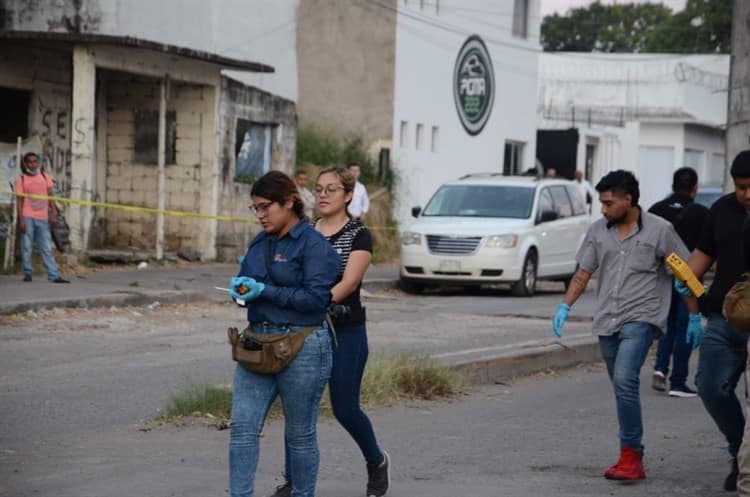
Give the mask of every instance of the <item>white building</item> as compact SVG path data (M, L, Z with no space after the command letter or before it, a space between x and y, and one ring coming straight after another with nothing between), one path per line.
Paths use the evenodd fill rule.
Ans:
M399 0L397 9L392 154L392 163L398 175L395 214L402 226L410 221L410 207L417 205L424 206L439 185L468 173L480 172L519 173L535 165L537 63L540 47L539 0L467 0L460 2Z
M721 187L726 162L724 129L726 124L729 55L618 54L544 53L539 57L539 79L538 106L539 128L538 155L542 162L551 162L549 148L545 145L544 132L575 129L578 133L577 149L571 161L563 156L558 164L544 163L570 177L576 168L583 171L593 185L607 172L617 169L632 170L641 182L641 204L646 208L670 193L673 170L688 165L698 170L700 186Z

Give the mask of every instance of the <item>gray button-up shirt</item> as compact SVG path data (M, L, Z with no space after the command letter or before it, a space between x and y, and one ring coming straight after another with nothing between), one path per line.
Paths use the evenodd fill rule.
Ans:
M576 257L579 266L586 271L592 273L599 269L597 296L597 309L594 317L593 330L595 334L605 336L619 332L624 323L638 321L653 324L663 333L666 328L672 293L672 277L664 259L674 251L684 260L688 258L689 252L669 222L650 213L642 212L638 222L624 240L620 239L617 226L609 223L604 217L594 222L590 227Z

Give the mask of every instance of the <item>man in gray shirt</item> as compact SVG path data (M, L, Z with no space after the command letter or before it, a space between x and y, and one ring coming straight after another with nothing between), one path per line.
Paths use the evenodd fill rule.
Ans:
M600 348L614 390L620 431L621 452L618 462L604 473L605 478L619 480L638 480L644 478L642 437L643 429L639 391L640 371L653 340L662 336L665 330L672 290L672 277L667 268L665 258L674 251L685 260L689 253L671 224L658 216L642 211L638 205L640 185L631 172L620 170L607 174L596 186L604 217L592 224L576 257L579 267L553 320L553 331L559 338L571 307L584 291L593 272L599 271L597 294L598 303L593 325L594 333L599 336ZM696 298L685 299L690 313L687 337L693 348L697 347L702 336L701 321Z

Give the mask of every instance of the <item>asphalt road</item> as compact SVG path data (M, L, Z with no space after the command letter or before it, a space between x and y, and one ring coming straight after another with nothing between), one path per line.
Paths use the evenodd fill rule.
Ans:
M378 409L370 414L382 445L390 452L393 462L393 497L602 496L670 496L705 497L729 495L719 488L727 470L727 457L720 437L697 399L672 399L643 388L647 480L632 485L606 481L600 474L618 455L612 394L602 366L592 365L557 375L547 374L475 390L472 394L449 402L405 402L394 407ZM204 426L158 427L146 433L135 424L113 420L102 427L84 426L76 432L59 432L36 438L34 424L3 416L3 448L0 454L0 495L9 497L44 496L66 497L173 496L198 497L227 494L227 433ZM319 428L322 462L317 496L348 497L363 494L365 473L358 450L342 429L331 419L323 419ZM278 481L282 458L283 422L269 422L262 443L257 485L258 495L267 495ZM14 430L13 443L7 443L8 430Z

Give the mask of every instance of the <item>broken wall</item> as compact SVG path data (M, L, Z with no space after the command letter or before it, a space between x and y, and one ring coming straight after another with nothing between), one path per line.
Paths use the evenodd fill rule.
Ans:
M158 208L158 161L144 160L144 150L136 146L137 133L144 114L158 112L160 99L160 85L158 80L125 73L107 71L105 76L107 124L106 198L108 202L152 208ZM208 86L171 82L167 103L169 150L167 156L173 159L165 164L166 192L165 209L198 213L210 192L211 172L215 153L214 124L214 89ZM105 218L106 245L117 247L155 248L156 214L108 209ZM188 246L200 247L201 220L197 218L165 216L165 250L172 251Z
M237 160L238 152L242 145L242 137L238 136L238 125L241 133L248 124L268 130L268 154L266 168L258 171L258 176L267 170L279 170L292 175L295 163L297 118L295 103L226 77L222 77L222 90L219 107L220 111L219 127L220 149L219 214L237 217L252 217L248 207L251 203L250 194L252 178L239 178L237 174ZM256 223L223 221L218 223L217 236L217 255L220 260L233 260L238 254L244 254L251 239L260 229Z

